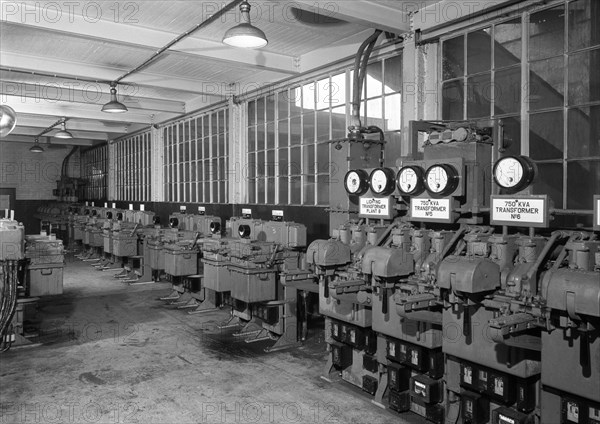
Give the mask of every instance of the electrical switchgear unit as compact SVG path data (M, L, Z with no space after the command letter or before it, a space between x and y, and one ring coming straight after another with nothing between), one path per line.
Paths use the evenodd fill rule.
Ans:
M213 294L207 292L204 282L206 281L204 273L202 260L205 250L204 246L212 238L214 229L221 229L221 218L202 214L193 214L187 215L179 214L170 216L170 224L179 227L176 241L171 240L166 242L164 246L165 258L164 264L166 273L172 281L173 292L164 299L181 309L194 309L188 313L197 313L216 303Z
M265 221L253 219L248 214L240 218L233 218L227 223L235 237L224 239L216 238L207 243L204 261L205 278L207 285L211 284L215 291L229 290L232 307L231 318L219 328L236 328L235 337L243 338L246 343L271 340L276 342L264 350L269 352L298 345L298 294L316 290L312 274L306 268L306 259L304 250L306 246L306 229L304 225L283 221L282 211L273 211L273 221Z
M409 127L411 156L395 158L395 168L383 163L350 169L342 181L349 200L349 221L335 226L330 239L313 241L307 250L307 261L319 282L320 312L326 316L326 340L330 353L324 376L327 380L335 373L373 396L373 402L399 412L411 411L433 422L490 423L593 423L600 414L600 220L597 204L594 211L554 209L549 196L536 190L537 168L527 156L503 156L502 121L456 122L412 121ZM595 228L552 229L552 217L559 214L582 215L594 213ZM339 219L332 210L332 225Z

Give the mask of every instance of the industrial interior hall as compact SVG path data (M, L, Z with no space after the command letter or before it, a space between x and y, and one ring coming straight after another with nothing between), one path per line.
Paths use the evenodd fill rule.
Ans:
M600 0L341 0L249 1L245 0L93 1L0 0L0 423L273 423L600 424Z

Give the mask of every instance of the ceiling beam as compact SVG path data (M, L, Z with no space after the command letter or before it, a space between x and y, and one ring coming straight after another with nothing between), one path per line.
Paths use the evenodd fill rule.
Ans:
M79 139L108 140L124 135L126 133L106 133L86 131L75 130L68 125L68 131L72 134L74 138ZM36 127L31 127L22 125L20 124L10 133L16 135L28 136L31 138L35 138L43 129ZM49 131L46 135L53 137L53 133L61 129L58 126L55 130Z
M93 146L97 144L105 143L105 140L97 140L83 139L73 138L71 139L63 139L59 142L51 142L48 144L55 145L59 145L57 144L66 145ZM11 134L3 138L2 138L0 142L11 142L26 143L33 144L32 136L28 136L16 135ZM43 137L39 140L41 145L45 148L47 143L47 137Z
M30 98L40 101L54 102L59 101L66 101L77 104L93 104L100 108L105 104L110 101L110 94L98 91L99 87L88 86L88 89L83 90L67 86L61 86L57 84L48 85L25 83L16 83L4 80L0 82L0 98L4 99L5 95L9 95L22 98ZM126 105L129 110L143 110L149 113L156 112L185 113L185 103L181 102L163 101L152 99L139 98L134 96L123 95L119 93L118 98L120 102Z
M330 17L360 24L364 26L397 34L405 33L411 31L410 16L405 11L382 4L375 1L334 1L312 0L295 0L294 6L326 17Z
M58 117L94 119L99 120L129 123L150 124L153 118L150 114L146 114L129 111L123 114L102 113L96 104L76 104L66 101L49 102L44 100L40 101L33 98L24 98L16 96L3 95L3 99L7 105L11 106L18 114L21 113L41 115L52 115ZM157 122L172 118L181 114L168 113L164 113L154 114L154 121Z
M20 9L25 8L25 4L12 1L0 0L3 13L3 20L16 24L27 25L48 30L71 34L78 37L85 37L154 49L160 49L181 34L177 34L138 26L134 26L102 19L91 22L80 14L71 14L58 25L55 21L48 19L36 19L36 16L56 16L56 10L49 10L38 3L27 5L28 14L24 15ZM183 39L170 50L184 53L192 56L209 58L240 68L270 70L293 75L299 72L294 62L294 57L260 50L242 49L233 48L218 42L199 39L192 36Z
M122 74L126 70L121 68L87 64L78 62L27 55L12 52L0 51L0 62L4 68L52 73L65 78L71 77L76 80L78 76L86 80L94 80L100 83L108 83ZM127 81L124 85L133 87L137 85L179 90L205 96L209 98L218 97L212 87L220 81L200 81L196 79L184 78L144 72L140 72L131 77L132 81ZM206 87L211 87L211 91L206 91Z
M77 103L94 103L100 105L107 103L110 99L110 87L105 84L95 83L58 78L41 77L37 78L34 74L22 72L13 72L0 68L0 95L7 94L23 97L31 97L55 101L60 100L68 100ZM125 85L118 88L118 99L129 108L178 113L185 113L185 102L181 101L165 99L159 99L143 96L138 88Z
M127 125L116 122L105 122L98 120L69 119L67 123L69 130L78 130L90 132L105 133L125 133L130 130ZM21 112L17 119L18 126L30 127L39 129L38 133L56 121L56 117L54 116L28 115Z

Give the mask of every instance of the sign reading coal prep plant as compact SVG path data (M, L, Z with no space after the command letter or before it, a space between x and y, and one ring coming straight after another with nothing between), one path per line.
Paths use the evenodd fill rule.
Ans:
M523 226L530 227L547 227L548 223L548 197L545 195L521 197L496 195L491 197L491 224L496 225Z
M392 219L392 214L391 201L390 197L377 198L375 197L361 197L359 205L359 217L369 218Z

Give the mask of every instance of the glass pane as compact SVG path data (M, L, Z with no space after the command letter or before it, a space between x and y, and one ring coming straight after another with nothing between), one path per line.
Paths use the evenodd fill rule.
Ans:
M315 87L314 83L308 83L302 86L302 96L303 100L302 104L304 109L303 112L315 110Z
M257 153L256 158L256 176L264 176L266 171L265 166L265 156L264 151L262 151Z
M260 178L256 180L257 189L256 198L256 203L260 204L264 204L265 202L265 193L266 189L265 184L265 180L264 178Z
M303 116L303 128L304 128L302 140L302 144L314 142L315 136L315 113L310 113Z
M279 190L279 204L287 204L288 202L288 178L286 177L280 177L278 178Z
M252 178L256 177L256 165L257 167L255 153L250 153L248 156L248 160L247 169L245 173L247 178Z
M529 110L538 110L546 108L563 106L564 102L564 61L562 56L556 58L530 63Z
M384 128L382 104L382 98L377 98L366 101L365 113L365 121L366 125L375 125L380 128Z
M535 180L533 186L533 194L548 194L554 203L554 207L559 208L563 208L563 167L562 163L537 163L538 176Z
M302 188L301 177L297 176L290 178L290 199L289 197L290 204L301 205L301 198Z
M196 187L197 193L197 200L200 204L201 201L202 203L204 199L203 196L203 183L199 182L198 182Z
M284 176L289 174L289 167L288 150L287 148L283 148L278 150L278 175L280 175Z
M304 186L303 184L304 192L304 196L303 205L315 205L315 176L304 176Z
M508 66L515 65L521 62L522 43L521 39L522 31L521 18L498 24L494 28L494 52L495 68L499 68Z
M203 170L202 161L197 161L196 164L196 179L199 180L203 180L203 175L204 177Z
M332 109L331 123L332 129L332 139L337 139L344 138L346 135L346 108L345 106L341 106Z
M255 101L249 101L248 104L248 125L251 126L256 124L256 105Z
M204 165L203 163L204 171L204 181L209 181L211 178L212 172L211 168L211 164L210 160L204 160Z
M216 135L218 132L218 112L212 112L214 113L210 114L211 120L210 118L211 126L211 133L212 135Z
M467 74L472 74L486 71L491 69L491 38L490 36L491 28L485 28L471 32L467 36Z
M506 70L497 71L495 75L494 92L494 111L495 115L518 113L521 108L521 67L514 67Z
M269 176L275 176L276 161L275 158L275 150L269 150L265 153L267 153L266 164L266 174Z
M384 61L385 70L384 93L389 94L399 92L402 90L402 57L403 56L399 55L386 60Z
M267 192L266 203L269 204L275 204L275 178L268 178L266 182L267 188Z
M330 115L328 111L321 111L317 113L317 141L325 141L330 139L329 133L330 123Z
M295 147L290 149L290 160L289 165L290 171L290 175L298 175L302 173L301 160L301 151L299 147Z
M545 58L562 54L564 50L564 23L565 9L564 4L556 7L544 10L530 15L529 36L529 60Z
M251 152L256 150L255 139L256 141L256 136L255 131L256 133L256 127L252 127L248 129L248 151Z
M377 61L379 62L372 63L367 66L367 74L365 79L366 91L366 98L371 98L381 96L383 92L383 84L382 63L381 61Z
M345 73L341 73L331 77L331 84L330 103L331 107L335 107L346 103L346 78Z
M443 42L442 62L443 76L443 80L464 76L464 36L461 35Z
M521 155L521 121L519 117L506 117L501 119L504 125L504 141L503 143L505 151L503 153L506 155Z
M593 195L598 194L600 187L600 161L577 161L569 162L567 166L567 208L580 209L593 209ZM583 180L587 183L582 184Z
M317 160L316 169L316 173L324 173L329 175L329 168L330 168L329 164L330 160L329 155L329 151L330 143L322 143L317 145L317 151L316 162Z
M218 136L215 132L211 137L211 157L217 156L218 154Z
M285 91L279 92L277 98L278 106L278 115L279 119L283 119L288 117L289 101L289 96L287 90Z
M217 185L219 185L219 202L224 203L225 203L228 201L227 196L227 184L223 182L221 182Z
M315 145L308 145L304 147L304 152L303 156L304 158L303 173L314 174L315 172Z
M264 150L265 148L265 129L263 124L262 124L258 126L257 127L256 151Z
M568 96L569 105L574 105L596 101L600 101L600 48L595 50L587 51L570 55L568 63L569 68L568 77L569 81Z
M317 91L316 94L316 109L321 110L328 109L330 104L331 98L330 89L331 91L331 85L328 77L316 82Z
M442 89L442 119L447 120L462 120L464 117L463 111L464 99L463 80L455 80L457 81L444 82Z
M225 158L219 158L218 163L219 161L219 172L218 174L219 180L225 180L226 172L226 165Z
M317 205L329 205L329 176L322 175L317 177Z
M385 96L385 125L384 130L387 131L393 130L397 130L401 129L401 94L399 93L389 96Z
M271 122L267 124L266 143L266 147L267 149L276 147L275 146L275 126L274 122Z
M568 114L568 158L582 158L590 156L600 156L600 106L569 109Z
M218 180L219 177L218 172L218 160L217 158L213 158L211 163L212 169L212 180Z
M265 100L264 98L260 98L256 100L256 110L257 116L256 121L258 125L263 124L265 121Z
M275 95L271 95L266 98L266 109L267 117L266 115L267 122L273 122L275 119L275 106L276 108L275 101Z
M278 144L281 148L282 147L288 146L289 142L288 137L289 139L288 124L288 120L280 120L278 124Z
M487 117L491 115L490 109L492 93L491 77L489 73L467 78L467 91L468 95L467 108L467 118L472 118Z
M251 203L256 203L256 197L255 193L256 187L256 182L254 179L250 179L249 181L248 179L248 202Z
M299 87L290 89L289 100L290 116L296 116L302 113L302 89Z
M569 51L592 46L600 44L600 12L599 5L597 0L578 0L569 3L569 33L568 35Z
M290 119L290 141L291 145L297 145L301 143L301 118L299 117L295 117Z
M563 157L563 111L557 111L530 115L530 157L535 160L558 159Z

